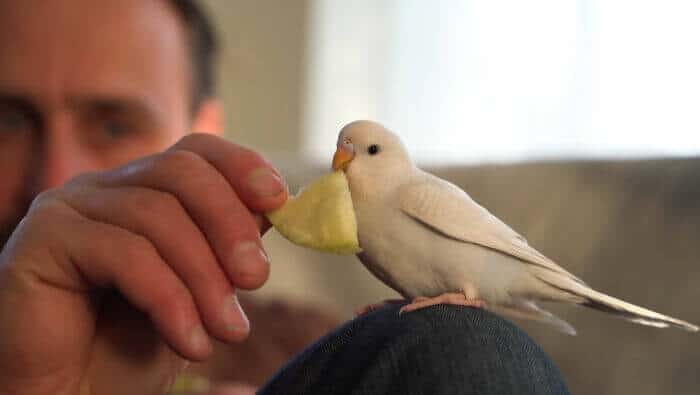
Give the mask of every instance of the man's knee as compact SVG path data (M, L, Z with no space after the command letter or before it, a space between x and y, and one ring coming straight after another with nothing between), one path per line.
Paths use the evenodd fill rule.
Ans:
M365 381L374 383L381 382L389 369L401 377L388 381L386 389L392 392L417 393L475 393L479 394L504 393L567 393L566 388L560 373L548 357L534 341L515 325L490 312L480 309L443 305L439 305L395 317L395 309L382 310L377 317L367 317L367 320L388 321L382 326L387 339L382 348L374 357L372 369L367 369Z
M443 305L439 305L399 315L399 306L390 306L358 318L337 329L306 351L279 373L270 384L285 385L286 389L304 393L474 393L478 394L505 393L545 393L558 394L567 392L561 375L547 356L525 333L509 322L485 310Z

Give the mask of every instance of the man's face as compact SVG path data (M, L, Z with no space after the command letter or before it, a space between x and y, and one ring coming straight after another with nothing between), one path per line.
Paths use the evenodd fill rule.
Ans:
M175 12L165 0L0 0L0 178L0 247L25 211L32 198L43 190L60 185L80 172L109 168L141 156L162 150L173 143L190 128L189 80L190 72L184 28Z

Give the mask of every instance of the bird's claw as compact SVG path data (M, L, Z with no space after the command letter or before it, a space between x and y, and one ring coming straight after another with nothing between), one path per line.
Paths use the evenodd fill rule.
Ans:
M439 304L446 304L472 307L479 308L483 308L485 305L485 301L480 299L467 299L465 295L461 293L446 293L435 297L430 298L426 297L418 297L413 299L411 303L403 306L399 311L399 315L427 307Z
M379 303L371 304L359 308L354 311L356 317L358 317L377 310L384 307L389 304L394 304L403 303L407 300L403 299L388 299Z

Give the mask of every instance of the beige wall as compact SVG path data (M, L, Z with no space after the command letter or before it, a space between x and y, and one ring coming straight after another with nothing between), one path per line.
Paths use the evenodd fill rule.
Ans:
M227 135L243 144L274 155L286 152L292 154L298 151L301 131L302 98L307 8L307 0L205 0L204 3L215 22L221 39L222 55L219 62L219 93L225 103L227 114Z

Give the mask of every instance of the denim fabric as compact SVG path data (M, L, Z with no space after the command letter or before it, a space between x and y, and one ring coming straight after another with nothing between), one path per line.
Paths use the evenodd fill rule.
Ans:
M398 305L393 305L358 318L337 329L308 348L284 367L260 390L261 394L568 394L567 388L560 373L548 357L525 333L509 322L482 309L442 305L426 308L398 316Z

